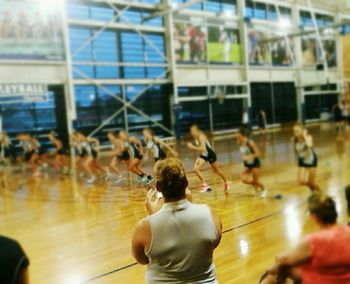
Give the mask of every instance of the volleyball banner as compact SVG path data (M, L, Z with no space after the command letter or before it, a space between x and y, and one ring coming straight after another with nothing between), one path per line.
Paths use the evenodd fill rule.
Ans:
M26 103L27 102L44 102L48 100L48 90L47 85L43 84L0 84L0 104Z
M11 60L52 60L57 61L64 60L64 42L62 28L62 21L59 7L53 3L59 3L59 1L49 1L29 0L25 1L17 0L0 0L0 59Z

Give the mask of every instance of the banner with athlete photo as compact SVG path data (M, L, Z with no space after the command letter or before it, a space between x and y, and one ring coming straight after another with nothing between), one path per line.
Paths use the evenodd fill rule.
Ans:
M250 65L272 65L271 50L270 43L266 42L265 41L269 39L270 35L265 31L250 29L249 31L248 29L248 47L249 61Z
M289 66L293 64L293 60L295 59L294 52L294 41L291 39L282 38L277 40L272 40L270 44L272 64L275 66ZM284 36L282 35L284 34L279 33L271 33L271 38Z
M252 65L262 65L285 66L289 66L293 64L294 56L294 45L293 40L288 40L282 37L284 33L272 31L268 28L259 30L253 29L248 30L248 39L249 63ZM280 38L278 39L272 40L275 38Z
M64 42L62 28L62 21L59 8L53 3L59 3L59 1L19 0L0 0L0 59L11 60L64 60Z
M316 66L318 59L317 42L315 37L313 36L306 36L302 37L302 65L307 67L308 66Z
M322 52L316 39L314 36L302 37L302 60L303 66L315 66L322 63L324 61L322 57ZM323 39L322 42L323 48L325 53L325 57L329 68L333 68L337 66L336 40L332 39Z
M207 61L207 52L206 48L207 34L207 28L199 24L186 23L182 22L176 22L174 28L174 42L176 58L176 61L179 62L198 63Z
M242 63L241 48L238 30L232 28L228 28L224 26L208 26L208 58L210 63L227 63L240 64Z
M325 56L327 61L328 67L328 68L332 68L337 67L337 54L336 49L337 51L336 45L336 41L333 39L327 39L322 41L323 43L323 48L325 52Z

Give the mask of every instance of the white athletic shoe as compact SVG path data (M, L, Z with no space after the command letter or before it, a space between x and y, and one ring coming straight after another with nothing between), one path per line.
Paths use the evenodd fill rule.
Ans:
M95 176L91 176L90 178L85 181L88 183L94 183L96 179Z
M40 177L41 176L41 172L38 171L32 174L34 175L31 176L36 177Z
M207 193L212 191L212 190L207 184L203 184L202 186L202 190L201 188L200 193Z
M147 184L148 179L147 176L145 176L141 177L143 178L139 177L139 182L143 184Z
M265 187L260 193L260 197L262 198L266 198L267 196L267 191L268 191Z

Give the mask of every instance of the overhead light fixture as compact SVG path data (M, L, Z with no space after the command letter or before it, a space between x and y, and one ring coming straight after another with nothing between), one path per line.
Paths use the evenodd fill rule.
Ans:
M326 35L333 35L334 34L334 30L330 28L326 29L322 32Z
M171 8L173 9L177 9L179 5L177 1L175 0L173 0L171 3Z
M227 18L232 18L233 16L233 12L231 10L225 9L225 10L219 13L219 16Z
M282 29L286 29L291 28L291 21L288 19L281 19L278 24L278 26Z

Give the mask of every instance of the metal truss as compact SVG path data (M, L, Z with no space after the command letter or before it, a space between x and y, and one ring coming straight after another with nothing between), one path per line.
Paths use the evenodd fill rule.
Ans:
M116 15L111 20L107 22L96 32L89 38L77 49L74 52L71 56L74 57L84 48L89 44L119 18L123 17L128 27L133 30L167 63L163 64L151 64L144 63L138 64L132 63L133 66L160 66L167 67L165 71L156 78L152 80L152 82L135 96L131 101L127 101L125 97L121 98L117 96L109 89L73 66L73 70L88 82L94 85L105 92L110 96L119 101L123 106L105 120L94 130L88 136L93 136L111 121L125 110L130 109L142 116L174 137L174 132L155 120L151 117L133 105L141 96L155 85L157 81L167 75L169 71L168 59L160 49L144 34L126 17L122 15L138 1L134 0L122 9L118 9L116 5L110 1L105 2L115 11ZM102 65L124 66L129 65L126 63L113 63L101 62ZM97 65L95 62L89 64ZM74 62L78 64L82 62ZM128 125L127 121L124 122Z
M311 0L307 0L308 6L309 7L311 16L315 31L316 38L320 49L321 51L321 57L323 61L325 77L325 78L327 81L329 77L328 68L328 64L326 56L326 52L325 52L322 40L321 35L316 19L315 11L314 10Z
M74 51L71 56L72 59L84 48L89 44L96 38L104 31L108 28L109 24L111 24L115 22L119 17L122 17L123 13L125 13L133 4L137 2L137 0L133 0L122 10L117 12L116 14L111 20L105 23L103 27L99 29L96 33L81 44L81 46Z
M140 92L134 99L129 102L128 101L118 97L110 90L106 87L100 84L79 70L74 68L73 68L75 72L76 72L82 77L92 84L96 86L107 93L109 95L117 100L123 104L124 106L113 114L108 118L98 127L92 132L87 136L92 136L106 125L114 118L122 112L125 108L129 108L137 113L142 116L146 118L157 126L161 128L168 133L172 135L174 135L173 131L172 131L163 125L158 122L154 120L148 115L131 104L133 103L143 94L155 84L150 84L150 85Z
M168 62L168 59L165 55L164 57L164 53L159 50L148 37L141 32L127 17L123 16L122 11L116 7L117 6L113 4L108 0L107 0L107 4L118 14L125 20L127 25L135 31L151 48L166 62Z
M289 38L285 29L283 29L283 35L287 48L289 55L292 61L292 65L295 67L296 67L296 63L295 56L291 47ZM275 6L277 13L278 19L281 23L282 20L281 13L280 14L280 9L279 5L275 4Z
M182 10L186 9L193 5L204 2L206 0L190 0L182 4L180 4L176 7L170 7L166 9L163 9L143 18L143 21L146 21L153 18L167 15L168 14L173 14L181 11Z

